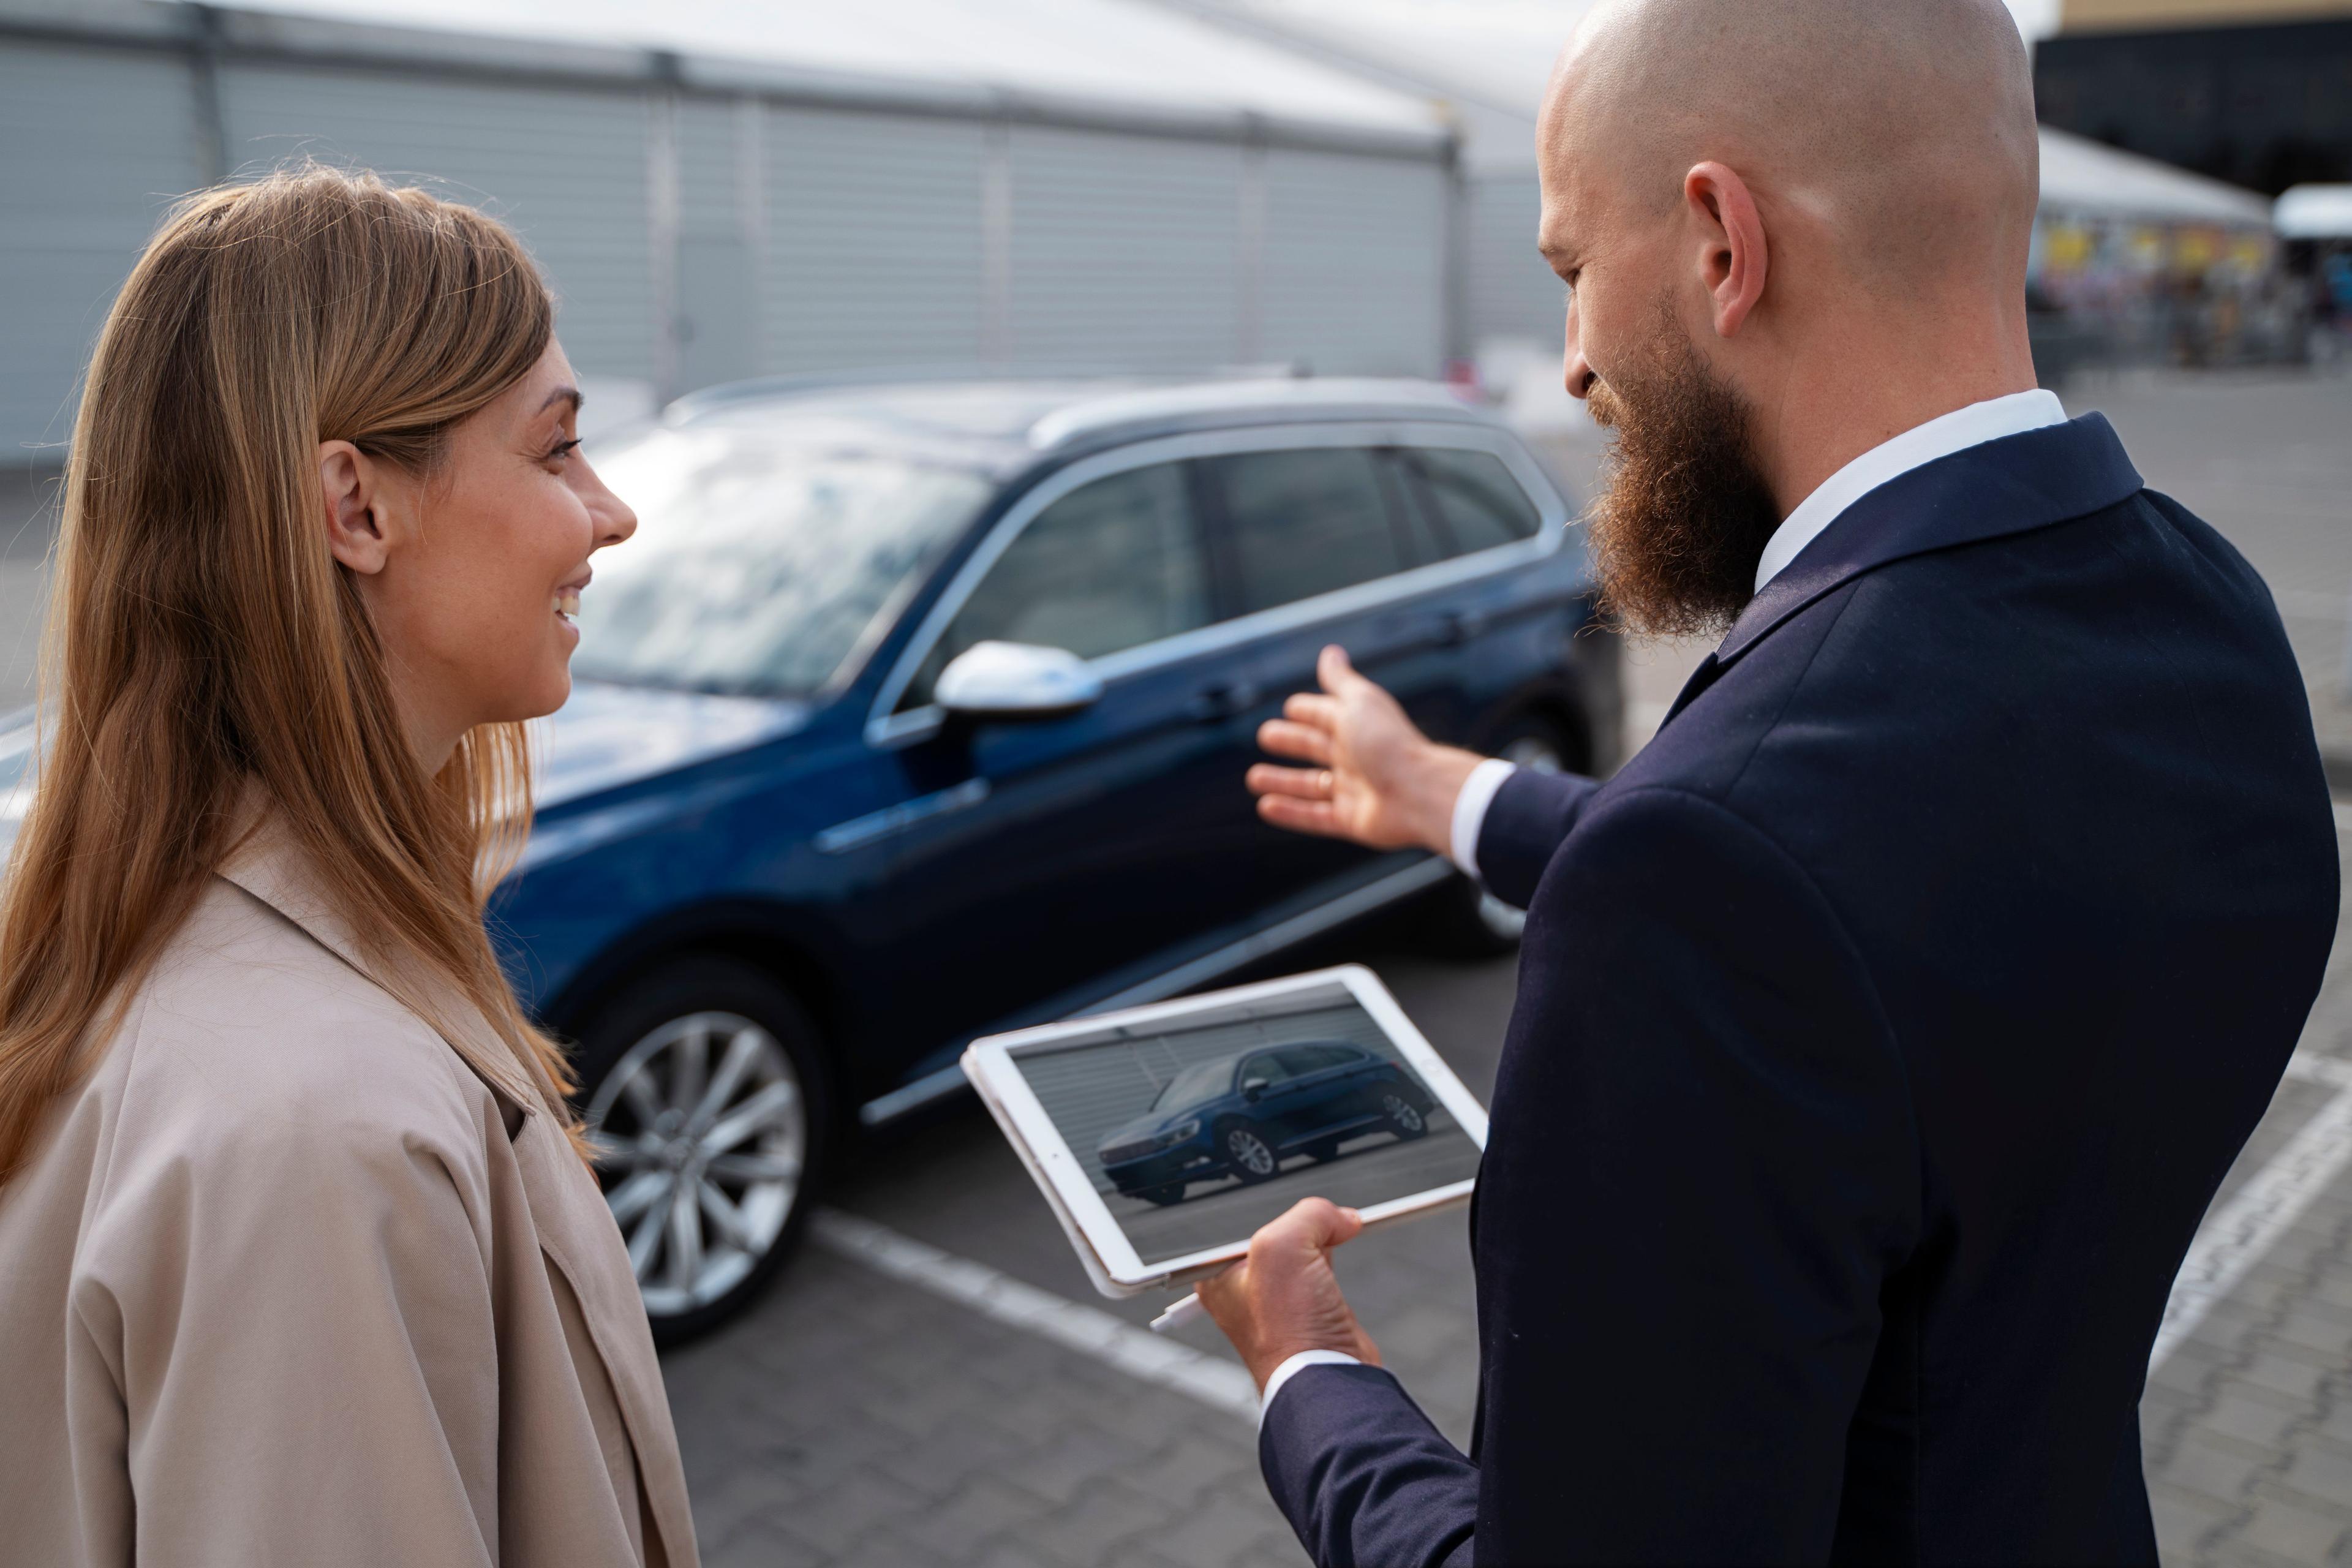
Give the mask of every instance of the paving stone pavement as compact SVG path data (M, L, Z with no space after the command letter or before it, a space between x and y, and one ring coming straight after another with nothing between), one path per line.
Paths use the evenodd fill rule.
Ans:
M677 1413L706 1563L717 1568L770 1568L776 1564L1021 1564L1049 1568L1296 1565L1300 1551L1259 1482L1250 1427L1180 1395L1137 1384L1093 1363L812 1247L748 1322L665 1359L665 1375Z

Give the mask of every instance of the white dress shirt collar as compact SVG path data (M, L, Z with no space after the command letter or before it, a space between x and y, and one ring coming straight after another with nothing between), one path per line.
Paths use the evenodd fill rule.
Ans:
M1924 423L1862 454L1832 475L1791 511L1769 540L1759 561L1755 585L1759 592L1840 515L1868 493L1914 468L1982 443L2065 422L2068 417L2055 394L2037 389L1980 401Z

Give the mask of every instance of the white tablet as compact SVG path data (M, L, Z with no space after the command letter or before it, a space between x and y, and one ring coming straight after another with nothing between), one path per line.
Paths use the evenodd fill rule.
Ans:
M1042 1188L1099 1289L1118 1297L1207 1274L1244 1255L1251 1234L1302 1198L1316 1194L1358 1210L1373 1225L1467 1202L1486 1137L1486 1114L1369 969L1350 965L980 1039L965 1051L961 1065Z

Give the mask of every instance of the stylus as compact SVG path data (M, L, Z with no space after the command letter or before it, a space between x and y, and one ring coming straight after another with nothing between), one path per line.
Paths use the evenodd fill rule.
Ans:
M1190 1293L1165 1310L1150 1323L1150 1330L1156 1332L1170 1332L1207 1317L1206 1310L1197 1293Z

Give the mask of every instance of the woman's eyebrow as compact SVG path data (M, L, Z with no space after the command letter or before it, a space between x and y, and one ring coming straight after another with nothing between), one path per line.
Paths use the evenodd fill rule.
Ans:
M538 412L543 412L560 402L569 402L575 413L582 406L584 400L582 394L576 386L565 385L554 389L541 405Z

